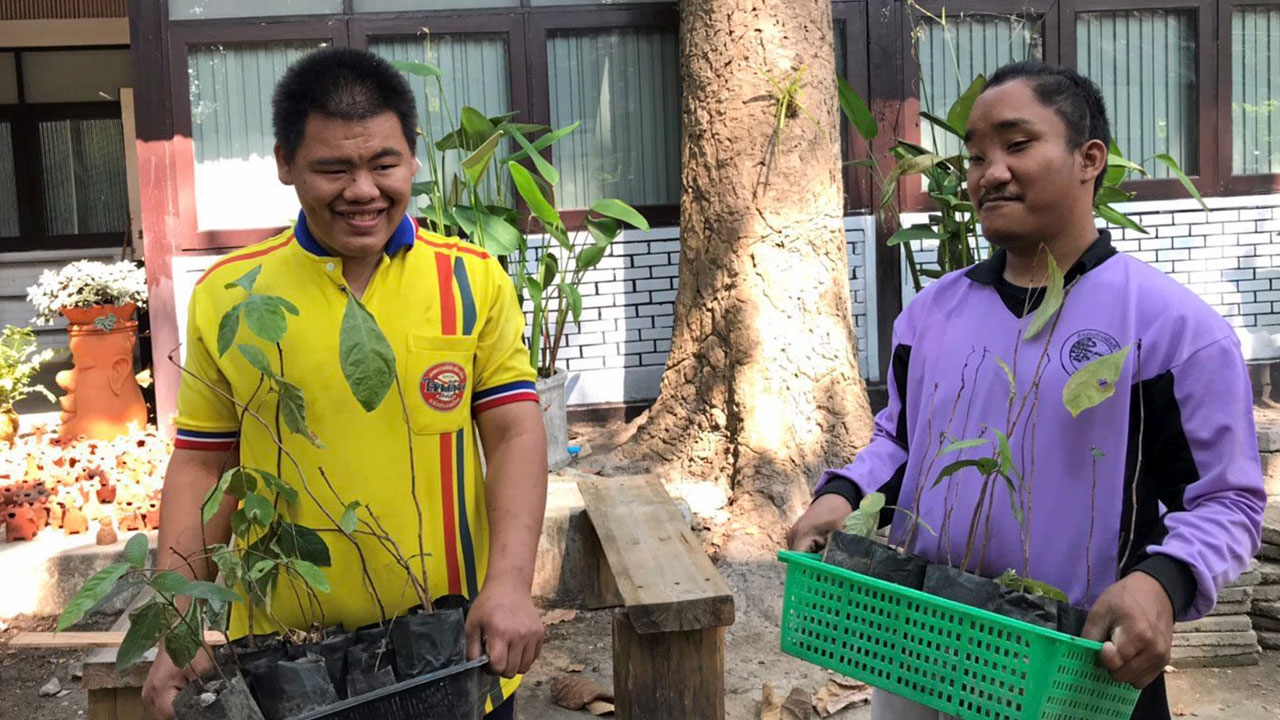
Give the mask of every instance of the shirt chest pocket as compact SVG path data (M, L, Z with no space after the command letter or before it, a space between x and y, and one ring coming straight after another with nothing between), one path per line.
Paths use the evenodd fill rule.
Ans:
M416 434L425 435L441 434L462 429L469 421L474 379L473 370L477 339L473 336L458 336L412 335L409 339L406 374L403 380L411 428Z

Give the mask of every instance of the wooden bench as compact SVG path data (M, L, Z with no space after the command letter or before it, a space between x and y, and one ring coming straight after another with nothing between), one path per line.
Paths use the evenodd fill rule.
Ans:
M585 541L588 584L585 601L590 608L619 607L613 621L613 658L616 717L620 720L724 720L724 628L734 623L735 607L731 591L701 547L662 484L655 476L584 479L578 481L588 520Z

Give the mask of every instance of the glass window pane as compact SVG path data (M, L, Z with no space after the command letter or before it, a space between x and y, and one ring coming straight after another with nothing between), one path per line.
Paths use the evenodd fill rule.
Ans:
M0 123L0 237L17 237L19 233L19 225L12 134L12 129L10 123Z
M501 7L520 7L520 0L354 0L354 12L373 12L419 10L460 9L467 9Z
M294 188L279 183L273 151L274 141L271 113L271 98L275 84L290 64L325 43L316 40L284 43L194 46L189 48L188 67L198 224L200 229L266 228L286 226L296 218L298 203Z
M0 53L0 104L16 104L18 100L18 87L16 71L15 57L13 53Z
M554 161L562 176L557 191L558 206L565 209L585 208L598 199L611 196L637 205L678 203L680 195L680 84L677 34L674 29L650 30L629 29L558 33L549 38L547 51L552 125L557 128L581 121L579 128L554 146Z
M1232 13L1232 174L1267 174L1280 172L1280 6L1236 8Z
M129 50L89 50L85 51L46 51L22 53L23 85L26 103L87 102L118 100L120 87L132 87Z
M128 228L127 180L125 165L122 122L118 119L97 119L93 120L69 120L38 123L46 225L48 235L64 235L123 232Z
M430 62L444 71L441 79L406 76L414 89L420 125L429 142L415 149L424 164L414 180L422 182L434 180L432 161L424 154L429 146L459 126L462 108L469 105L489 118L510 112L510 83L507 40L504 34L458 34L377 40L368 45L371 51L392 61ZM455 150L443 153L442 177L449 178L460 175L461 154ZM510 141L503 141L498 152L499 158L510 152ZM493 175L487 175L488 191L493 192ZM528 118L513 117L515 122L529 122ZM412 211L419 209L419 199L415 198Z
M266 2L259 0L169 0L169 14L171 19L180 20L192 20L222 18L254 17L319 14L338 14L342 12L343 0L273 0Z
M979 74L989 75L1003 65L1031 58L1040 59L1043 54L1042 18L987 14L961 14L953 17L948 15L946 26L927 20L920 24L917 34L917 49L920 66L920 101L922 109L943 119L952 105ZM959 154L963 141L921 118L921 144L944 156Z
M1171 155L1188 175L1196 174L1198 167L1196 149L1198 140L1196 56L1196 21L1194 11L1153 11L1082 13L1077 20L1077 63L1079 71L1097 83L1105 98L1114 137L1125 156L1141 164L1152 177L1171 177L1171 171L1152 157L1163 152Z

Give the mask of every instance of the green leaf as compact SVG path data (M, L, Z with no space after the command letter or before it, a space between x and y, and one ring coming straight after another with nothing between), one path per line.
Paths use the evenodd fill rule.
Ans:
M259 527L267 527L275 517L275 510L270 500L263 496L256 493L250 493L243 500L243 509L246 517L250 522Z
M1166 153L1155 154L1154 159L1166 165L1188 192L1198 203L1205 210L1209 209L1197 188L1183 171L1179 165L1173 157Z
M515 162L508 162L508 168L517 190L528 206L531 212L548 228L557 226L561 224L559 215L540 190L529 171L521 165Z
M481 147L497 133L497 129L487 117L473 107L465 106L461 112L461 128L463 132L463 140L462 147L469 152Z
M1108 223L1146 234L1150 234L1145 228L1124 214L1109 205L1099 205L1094 208L1095 212Z
M948 111L947 116L948 125L955 129L962 131L967 127L968 119L974 103L979 95L986 89L986 77L980 73L955 102Z
M901 176L921 173L944 161L944 158L932 153L925 153L920 155L909 157L899 161L891 170L885 181L880 207L884 208L891 202L896 190L897 183Z
M191 581L181 594L196 599L219 603L243 602L244 598L239 593L221 584L204 581Z
M585 248L578 254L576 261L576 267L578 271L583 272L595 267L607 253L608 249L607 245L596 244Z
M401 71L413 75L424 78L439 77L444 77L443 71L438 67L430 63L410 61L391 61L392 66Z
M430 196L435 194L438 184L436 181L412 182L411 191L411 195L415 197Z
M557 256L552 252L548 251L542 255L539 265L539 284L544 290L551 287L554 283L555 279L559 272L559 264Z
M837 77L839 102L841 111L863 139L867 141L874 140L878 134L878 125L872 113L864 100L858 95L844 78Z
M1011 393L1016 391L1016 380L1013 371L1005 361L1001 357L996 357L997 362L1006 375L1010 387Z
M924 119L928 120L932 125L962 140L964 136L963 131L957 129L951 126L946 120L926 111L921 111L920 116Z
M590 211L598 215L618 220L641 230L650 230L649 222L637 211L631 206L620 200L612 198L603 198L592 204Z
M294 316L299 316L301 311L291 302L283 297L271 295L260 295L261 302L278 307L288 313Z
M172 618L172 625L164 635L165 648L171 659L177 667L187 667L196 657L202 648L202 625L199 605L192 602L184 616L178 617L171 611L167 615Z
M575 323L579 322L583 307L583 300L580 291L576 286L562 282L558 286L562 294L569 298L571 313Z
M1134 193L1128 192L1114 186L1104 184L1095 197L1094 206L1107 205L1120 202L1127 202L1133 199Z
M1007 488L1007 493L1010 501L1011 511L1020 527L1025 528L1025 518L1023 509L1019 500L1019 492L1017 486L1012 478L1002 472L1000 475L1005 481Z
M1000 471L1007 477L1013 477L1021 481L1021 474L1015 466L1012 456L1011 447L1009 439L1005 433L999 430L994 430L997 440L998 456L1000 463Z
M148 557L149 545L148 539L145 533L135 533L127 542L122 553L122 560L135 570L140 570L146 565Z
M155 591L170 598L183 594L193 580L179 573L172 571L163 571L156 574L151 580L149 584Z
M475 150L461 161L460 165L471 185L478 185L482 179L488 168L501 138L501 132L497 131Z
M232 479L241 468L237 466L223 473L219 480L206 494L202 502L202 523L207 524L216 513L221 503L222 498L226 493Z
M358 524L358 518L356 512L361 505L359 502L352 502L347 504L339 521L339 528L346 534L350 534L355 531Z
M571 125L563 127L540 136L532 142L531 148L536 151L541 151L566 136L579 127L580 122L576 122ZM518 162L529 156L529 151L522 149L502 159L499 164L507 165L512 162ZM526 134L522 128L521 134Z
M299 495L298 491L273 474L266 471L258 470L257 473L262 479L264 486L275 492L281 497L285 499L288 504L295 505L299 502Z
M256 491L258 487L257 478L253 471L242 467L237 467L230 470L225 474L230 477L225 488L225 493L234 497L238 500L243 500L247 495Z
M943 237L939 232L927 226L913 226L913 227L901 229L894 233L888 240L886 244L889 246L893 246L908 242L927 239L942 239Z
M596 245L609 246L617 237L621 230L621 224L614 219L605 217L595 218L588 216L585 221L586 226Z
M244 572L244 567L238 555L222 546L225 549L212 553L212 559L219 569L222 581L231 586L239 583Z
M1099 357L1078 369L1068 380L1064 387L1063 394L1064 407L1076 418L1084 411L1098 405L1115 393L1117 381L1132 345L1126 345L1118 351Z
M469 238L474 241L483 238L483 247L497 255L509 255L519 248L523 237L519 230L505 220L482 210L478 211L468 206L455 206L454 215L459 224L467 233Z
M879 514L886 504L886 496L882 493L876 492L872 492L863 497L859 504L858 511L863 513L874 514Z
M264 375L272 378L276 374L270 363L264 351L259 347L255 345L241 344L237 344L236 348L250 365Z
M285 522L279 525L276 541L276 545L283 557L300 559L321 567L329 567L331 562L330 552L326 543L316 531L308 527L291 523Z
M130 615L130 626L117 651L116 670L123 670L141 660L150 649L156 646L176 618L176 614L167 606L154 601L146 604L139 608Z
M560 175L556 168L541 155L525 137L521 131L514 126L506 126L521 147L532 160L539 174L552 186L558 184Z
M226 311L220 320L217 340L219 356L225 355L232 345L238 332L241 312L243 303L239 303Z
M981 438L955 441L954 441L938 451L939 456L948 454L966 449L988 445L991 440Z
M282 379L277 379L281 416L287 429L292 432L301 436L314 446L320 447L318 439L313 436L306 422L306 405L305 398L300 388Z
M116 563L101 570L89 578L76 593L60 615L56 628L56 632L62 632L77 622L91 609L115 588L118 581L132 569L130 563Z
M933 486L937 485L947 478L966 468L981 468L981 459L963 459L952 462L943 467L939 474L933 481Z
M1135 172L1146 177L1148 173L1139 165L1129 160L1121 155L1117 152L1111 152L1108 157L1107 164L1109 168L1119 167L1129 171Z
M302 560L291 560L288 564L289 568L295 572L317 592L326 593L330 592L331 586L328 579L320 568L313 564Z
M1034 314L1028 326L1024 341L1028 341L1035 337L1049 322L1061 307L1064 299L1064 277L1052 254L1046 251L1045 255L1048 263L1048 282L1044 290L1044 297Z
M281 305L266 299L265 296L252 295L242 303L245 322L250 331L265 342L273 345L283 340L287 327L285 313Z
M339 340L339 359L343 374L349 388L357 401L366 412L371 412L381 405L395 381L396 364L394 352L374 317L369 312L352 294L348 293L346 307L343 314Z
M264 577L277 566L277 561L272 559L263 559L254 563L254 564L247 576L249 580L254 581L260 580Z
M241 508L236 510L233 514L230 521L231 525L232 533L235 537L242 538L246 537L252 527L245 511Z
M231 289L238 286L247 292L252 292L254 286L262 270L262 265L256 265L240 277L226 284L224 289Z

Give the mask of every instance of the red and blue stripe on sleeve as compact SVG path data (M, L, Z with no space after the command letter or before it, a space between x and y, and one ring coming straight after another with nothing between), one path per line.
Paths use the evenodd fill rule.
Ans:
M537 403L539 399L537 393L535 383L531 381L516 381L475 392L472 401L472 409L473 415L477 415L488 410L511 403L529 401Z
M204 432L179 428L176 433L175 448L214 451L228 451L234 447L238 439L238 431L220 432Z

